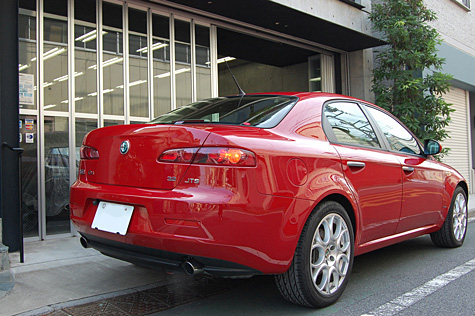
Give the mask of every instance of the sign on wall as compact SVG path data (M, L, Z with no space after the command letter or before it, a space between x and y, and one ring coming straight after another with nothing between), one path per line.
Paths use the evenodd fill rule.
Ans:
M35 104L34 99L34 75L30 74L24 74L20 73L19 76L19 103L22 104L29 105L33 105Z

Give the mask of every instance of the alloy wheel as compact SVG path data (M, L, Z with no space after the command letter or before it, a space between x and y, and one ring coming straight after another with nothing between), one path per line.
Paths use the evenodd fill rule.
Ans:
M351 243L349 230L345 221L339 214L331 213L322 219L317 228L313 237L312 242L310 260L310 267L313 284L319 293L326 295L334 294L339 288L345 279L349 266L351 254Z
M467 225L467 207L465 198L463 194L459 193L456 198L453 211L453 231L455 239L459 242L464 237Z

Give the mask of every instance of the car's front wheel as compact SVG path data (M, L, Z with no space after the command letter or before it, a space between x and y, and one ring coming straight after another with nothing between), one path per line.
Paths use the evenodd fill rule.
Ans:
M354 255L354 237L352 225L347 212L341 204L333 201L328 201L319 205L310 216L304 227L290 268L284 273L276 276L276 284L283 297L291 302L301 305L312 307L323 307L332 304L340 297L346 286L351 273Z
M430 235L433 242L436 246L450 248L458 247L462 245L465 239L468 221L468 206L466 193L461 187L457 187L454 193L448 213L444 222L440 230Z

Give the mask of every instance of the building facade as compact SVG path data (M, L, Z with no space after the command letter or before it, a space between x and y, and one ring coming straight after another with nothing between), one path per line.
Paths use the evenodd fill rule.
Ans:
M475 105L475 62L475 17L472 12L470 0L426 0L427 7L435 11L438 19L432 23L442 37L443 42L439 49L438 56L445 58L444 72L453 75L452 87L450 92L446 95L446 100L451 103L455 111L451 114L452 120L447 129L450 137L443 142L444 147L451 148L448 154L442 160L457 169L468 181L471 193L474 193L475 143L474 125Z
M330 0L307 1L285 0L272 1L258 0L224 1L179 0L175 1L103 0L19 0L18 24L19 28L19 146L24 149L22 160L23 218L24 238L39 239L74 234L74 228L70 225L68 208L69 186L76 179L79 151L83 137L90 130L104 126L146 122L167 111L198 100L238 92L226 64L231 68L245 92L300 91L319 91L343 93L369 100L373 99L370 91L372 62L371 48L385 43L372 35L368 15L372 1Z

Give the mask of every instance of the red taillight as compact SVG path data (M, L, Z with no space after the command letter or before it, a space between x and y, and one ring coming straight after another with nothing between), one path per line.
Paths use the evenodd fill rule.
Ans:
M232 166L256 166L256 161L255 154L246 150L234 148L210 147L204 147L202 148L196 148L176 149L165 151L159 158L160 162L186 163L219 165Z
M99 158L99 154L98 150L92 147L86 146L83 145L80 150L80 158L83 159L97 159Z
M160 156L158 160L161 162L188 163L191 163L196 152L197 152L198 148L185 148L183 149L175 149L166 151Z
M256 166L256 159L254 153L246 150L234 148L204 147L199 150L194 159L192 163L201 164L230 165L231 166Z

